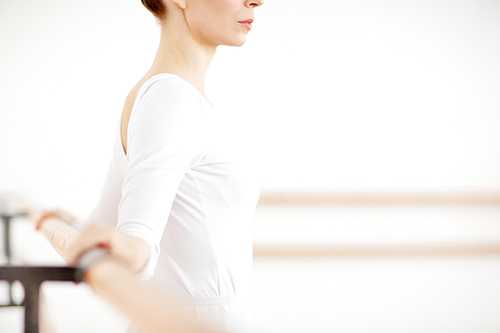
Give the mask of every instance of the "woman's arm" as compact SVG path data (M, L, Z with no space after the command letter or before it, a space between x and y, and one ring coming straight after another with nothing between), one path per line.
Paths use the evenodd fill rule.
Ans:
M196 165L205 156L207 123L198 92L183 81L173 76L156 76L143 85L137 97L134 109L129 120L127 138L127 167L123 177L116 230L145 240L150 248L151 256L144 271L148 276L153 276L160 251L160 245L174 202L186 173Z
M193 314L186 311L186 308L173 306L172 301L167 295L140 280L138 276L133 274L131 270L126 268L117 261L110 257L102 260L92 265L87 271L85 275L85 281L100 295L109 301L127 316L131 319L134 324L142 330L149 333L162 333L166 332L185 333L215 333L216 331L210 328L210 323L201 323L194 318Z
M171 332L186 333L210 333L214 332L207 322L202 325L181 308L173 306L170 298L158 290L140 280L139 276L134 273L138 270L133 261L124 259L124 247L128 247L128 251L134 251L134 247L140 246L132 239L128 239L134 237L122 234L101 225L91 225L80 234L66 223L56 218L47 218L40 226L40 230L44 233L56 250L68 263L76 264L78 258L99 244L110 243L115 245L107 248L114 249L115 254L91 265L86 271L85 280L96 292L108 300L133 321L135 325L149 333Z
M141 239L121 232L102 224L90 224L84 228L79 236L67 246L64 253L65 259L69 265L76 265L82 256L87 252L94 248L99 247L107 249L112 256L122 264L133 272L138 273L144 268L149 258L149 247L145 241Z
M53 217L46 217L42 220L38 220L37 229L43 232L59 255L70 265L75 265L84 253L95 247L104 247L119 261L134 272L139 272L145 265L149 257L149 247L143 240L117 231L107 226L98 224L91 224L84 228L81 233L78 232L67 223L59 218Z

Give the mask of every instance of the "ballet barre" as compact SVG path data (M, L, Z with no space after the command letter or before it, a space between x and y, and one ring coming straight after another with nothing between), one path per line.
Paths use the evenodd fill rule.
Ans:
M24 300L18 304L14 303L14 306L23 306L25 315L24 322L24 333L39 333L39 320L38 316L39 310L39 293L41 284L46 281L74 281L79 282L83 280L83 273L81 269L74 267L55 266L53 267L27 266L0 266L0 280L6 280L10 284L15 281L19 281L24 286Z
M4 251L7 262L7 265L10 265L12 260L11 243L10 237L11 231L11 227L12 219L20 217L26 217L26 213L1 213L0 216L3 226L3 231L4 229L3 235Z
M5 255L6 261L6 266L12 265L12 260L11 237L11 225L13 218L24 217L27 215L24 213L18 213L4 212L0 214L0 219L3 225L3 243L4 247L3 250ZM9 282L8 289L8 302L5 304L0 304L0 308L7 307L22 306L22 304L19 304L13 301L12 292L12 282Z
M24 333L39 333L39 294L41 284L46 281L67 281L82 282L85 268L57 266L18 266L12 264L11 233L11 224L14 218L25 217L28 215L23 212L1 212L0 216L3 226L4 233L3 234L4 251L6 259L6 266L0 266L0 280L8 281L8 302L5 304L0 304L0 308L5 307L24 307ZM12 282L19 281L22 285L24 289L24 299L20 302L14 302L12 294Z

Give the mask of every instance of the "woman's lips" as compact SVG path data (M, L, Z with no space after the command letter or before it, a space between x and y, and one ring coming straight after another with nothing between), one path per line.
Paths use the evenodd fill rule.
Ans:
M245 27L249 30L253 29L252 28L252 24L254 20L252 19L247 19L249 20L242 21L238 21L239 24Z

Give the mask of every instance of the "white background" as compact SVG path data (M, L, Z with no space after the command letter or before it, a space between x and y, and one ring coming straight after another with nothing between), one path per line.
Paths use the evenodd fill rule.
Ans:
M260 170L263 190L392 191L433 191L500 191L500 2L496 0L377 0L309 0L269 0L256 11L256 21L245 46L238 48L220 47L207 76L207 95L218 111L223 113L234 132L228 139L254 158ZM114 136L125 95L148 69L156 50L160 28L138 0L74 0L14 1L0 0L0 193L15 192L40 206L65 208L83 217L88 214L98 197L110 157ZM255 263L254 310L263 332L499 332L500 324L499 256L456 258L411 258L296 260L276 261L258 258ZM261 206L256 212L255 244L338 244L463 241L500 241L499 207L352 207L273 208ZM123 318L85 290L51 285L46 293L60 332L118 331L126 324ZM54 258L43 239L21 222L15 231L17 254L43 263L42 258ZM0 311L0 332L18 332L19 316Z
M260 165L263 190L309 189L322 190L500 190L500 26L500 2L493 0L390 1L268 0L256 13L256 20L246 45L240 48L221 47L212 64L207 79L207 96L233 127L235 135L227 140L240 144ZM150 66L157 47L159 26L138 0L79 1L35 0L19 2L1 0L0 6L0 192L15 191L43 205L64 207L82 215L87 214L96 200L105 174L117 124L125 96Z

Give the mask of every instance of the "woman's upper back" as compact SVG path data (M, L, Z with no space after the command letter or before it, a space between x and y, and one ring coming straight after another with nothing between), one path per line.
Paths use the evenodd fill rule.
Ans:
M227 297L232 298L247 295L250 282L252 256L251 237L251 226L259 189L252 175L254 171L245 160L240 158L226 147L231 138L227 136L225 128L205 97L192 86L175 75L161 74L148 79L140 88L129 118L126 156L123 150L120 134L115 147L114 156L103 199L120 197L107 203L116 211L116 228L122 231L144 239L150 245L152 254L147 270L162 287L174 295L183 298Z

